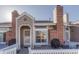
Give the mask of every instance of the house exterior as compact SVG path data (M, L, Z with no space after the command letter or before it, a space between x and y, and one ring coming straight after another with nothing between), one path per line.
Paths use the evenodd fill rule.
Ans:
M16 41L17 49L21 49L21 48L29 46L33 48L36 46L42 46L47 45L51 46L50 45L51 40L55 38L59 39L60 43L63 45L69 45L73 47L74 47L79 44L79 35L78 37L79 33L79 25L78 21L76 22L77 21L73 22L69 22L68 14L64 14L63 11L63 6L57 5L55 9L54 7L53 14L53 19L47 21L46 19L46 21L42 20L42 21L34 19L36 18L26 12L24 12L20 15L15 9L12 13L12 22L0 23L0 41L1 43L5 43L7 44L9 40L16 39Z

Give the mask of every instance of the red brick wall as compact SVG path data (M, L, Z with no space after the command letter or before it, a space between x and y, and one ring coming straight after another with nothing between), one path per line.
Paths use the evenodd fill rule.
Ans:
M64 38L63 34L64 36L63 31L63 7L59 5L57 6L56 7L56 18L57 22L56 25L57 29L55 30L51 30L49 31L50 35L50 40L54 38L58 38L63 45L64 41L63 36Z
M8 44L8 41L12 39L12 32L10 31L8 32L6 32L6 41Z
M49 44L53 38L58 38L57 33L57 31L55 30L49 30Z

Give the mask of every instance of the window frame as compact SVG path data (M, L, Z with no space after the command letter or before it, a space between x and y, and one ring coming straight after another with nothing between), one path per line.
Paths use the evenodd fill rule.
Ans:
M37 28L39 29L35 29L35 45L48 45L48 29L46 28ZM40 43L36 42L36 31L43 31L41 32L46 31L46 39L47 37L46 42L38 42Z
M0 32L0 42L3 42L4 37L3 32Z

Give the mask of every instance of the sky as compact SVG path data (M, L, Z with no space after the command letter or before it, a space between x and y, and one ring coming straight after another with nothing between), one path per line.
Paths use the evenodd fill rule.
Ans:
M35 17L36 20L49 20L50 18L53 19L53 9L57 6L53 5L0 5L0 22L11 22L11 13L13 10L17 10L19 14L24 13L22 12L26 12L30 14L34 17ZM69 20L72 21L79 20L79 5L63 5L64 9L64 13L68 13L69 15Z

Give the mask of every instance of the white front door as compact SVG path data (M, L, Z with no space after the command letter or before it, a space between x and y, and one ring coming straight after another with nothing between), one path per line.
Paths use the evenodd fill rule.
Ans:
M24 43L24 46L26 46L30 45L30 29L25 29L23 32L24 41L23 39Z

